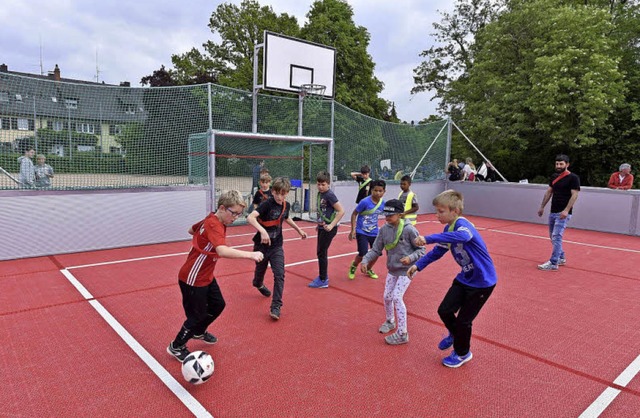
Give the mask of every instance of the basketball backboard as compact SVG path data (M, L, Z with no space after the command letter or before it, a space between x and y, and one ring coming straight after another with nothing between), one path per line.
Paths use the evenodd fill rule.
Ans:
M318 84L326 86L323 96L327 98L333 98L334 94L336 56L336 52L334 48L271 32L264 31L263 89L296 93L300 93L300 87L304 84Z

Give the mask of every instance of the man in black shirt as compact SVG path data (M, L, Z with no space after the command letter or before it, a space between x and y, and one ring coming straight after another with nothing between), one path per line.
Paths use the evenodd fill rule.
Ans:
M550 271L557 271L559 266L566 264L565 254L562 247L562 242L563 234L572 215L572 209L577 199L580 188L580 180L577 175L568 171L569 164L569 157L563 154L556 155L555 164L555 172L551 177L548 189L545 194L538 212L538 216L542 216L547 203L551 198L551 206L548 223L549 227L549 233L553 248L550 260L538 266L539 270Z

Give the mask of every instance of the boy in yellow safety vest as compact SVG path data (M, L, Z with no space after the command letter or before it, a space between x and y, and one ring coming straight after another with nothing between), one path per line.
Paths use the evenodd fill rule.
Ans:
M417 212L419 209L415 193L410 190L410 188L412 181L410 175L404 175L401 179L400 186L402 190L397 199L400 200L404 206L403 218L408 222L415 226L417 217Z

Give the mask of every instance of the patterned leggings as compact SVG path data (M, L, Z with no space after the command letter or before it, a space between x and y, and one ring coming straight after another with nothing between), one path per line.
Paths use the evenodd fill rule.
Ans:
M407 312L403 297L412 280L405 276L396 276L389 274L387 274L385 285L384 298L384 306L387 320L393 321L394 315L394 306L397 319L398 332L403 334L407 333Z

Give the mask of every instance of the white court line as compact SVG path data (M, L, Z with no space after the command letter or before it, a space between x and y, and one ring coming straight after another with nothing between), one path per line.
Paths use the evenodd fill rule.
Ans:
M66 269L62 269L61 272L82 295L98 313L134 352L185 406L197 417L209 417L213 418L212 414L203 407L183 386L179 384L167 370L147 351L131 335L98 301L94 299L90 292Z
M621 391L618 389L607 387L603 392L578 418L598 418L602 413L617 396ZM618 385L624 387L640 372L640 354L616 379L613 383Z

